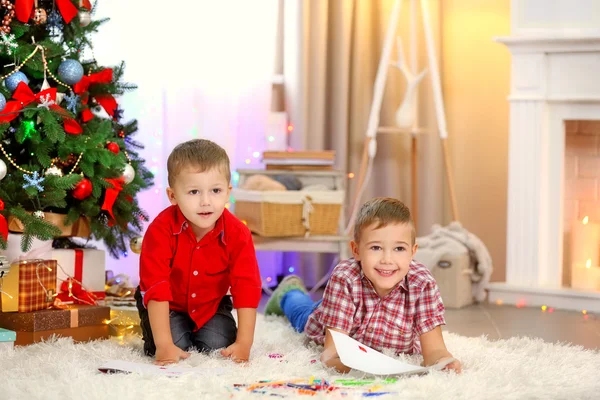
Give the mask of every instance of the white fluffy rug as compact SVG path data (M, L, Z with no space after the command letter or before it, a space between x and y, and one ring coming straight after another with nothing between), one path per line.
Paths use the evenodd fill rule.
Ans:
M332 380L340 376L311 361L318 359L318 348L303 346L303 336L294 332L281 318L259 316L251 363L246 367L237 366L215 354L210 356L195 353L179 366L210 367L230 367L230 374L207 378L190 375L175 378L119 374L106 375L97 371L97 367L107 360L116 359L139 362L151 362L141 352L141 339L134 338L126 344L113 340L74 345L71 340L64 338L8 351L0 347L0 398L4 400L23 399L144 399L261 399L266 395L233 389L233 384L256 382L262 380L290 380L294 378L308 379L312 376ZM453 354L463 362L464 372L460 375L437 371L426 376L404 378L379 390L396 393L377 397L383 399L422 399L588 399L597 398L600 391L600 352L525 338L491 341L484 338L468 338L445 332L446 343ZM288 389L281 389L276 392L288 398L307 398ZM342 398L342 392L320 393L312 398ZM363 393L354 389L343 398L360 398ZM275 353L283 355L280 359L268 357Z

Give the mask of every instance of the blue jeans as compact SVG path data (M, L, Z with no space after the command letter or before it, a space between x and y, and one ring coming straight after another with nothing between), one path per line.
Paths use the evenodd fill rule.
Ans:
M178 347L186 351L195 347L198 351L207 352L221 348L227 347L235 342L237 334L237 326L232 314L233 305L230 296L224 296L221 301L217 311L214 316L201 327L198 331L194 332L195 324L187 312L170 311L170 326L173 343ZM142 297L138 286L135 295L137 306L141 321L140 326L142 330L144 345L144 353L148 356L155 356L156 348L154 341L147 309L144 307Z
M280 304L282 310L294 329L298 332L303 332L309 316L317 307L321 304L322 300L315 302L311 299L309 295L300 290L295 289L288 292L283 295Z

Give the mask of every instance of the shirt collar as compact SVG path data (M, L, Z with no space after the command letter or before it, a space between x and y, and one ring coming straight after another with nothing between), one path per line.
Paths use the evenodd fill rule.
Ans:
M224 221L225 213L229 211L224 210L222 214L216 222L215 226L202 240L208 239L211 240L217 237L220 237L221 242L226 245L225 238L225 225ZM175 206L176 211L175 213L173 229L173 235L178 235L185 231L189 225L188 221L183 214L178 206Z
M185 217L178 206L176 205L174 206L175 210L174 222L173 231L173 235L178 235L182 233L185 229L187 227L188 223Z
M225 238L225 225L224 220L226 211L228 210L224 210L220 217L218 219L215 224L215 226L212 231L209 232L206 236L210 237L211 240L216 238L219 237L222 243L226 245Z
M406 292L409 292L408 277L408 276L411 272L411 271L410 267L409 270L406 276L392 289L390 293L384 297L387 297L391 295L392 295L397 291L401 289L402 289ZM363 272L362 267L360 267L360 272L361 278L366 285L375 293L376 293L376 291L371 281L364 275L364 270ZM411 260L411 264L412 266L412 262Z

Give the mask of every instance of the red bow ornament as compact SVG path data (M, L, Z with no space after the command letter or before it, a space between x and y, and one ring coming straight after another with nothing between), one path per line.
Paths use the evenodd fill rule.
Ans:
M113 79L113 69L107 68L103 70L89 75L84 75L80 81L73 86L73 91L77 94L83 94L88 91L90 85L97 84L109 84ZM97 103L101 105L108 114L109 114L112 118L117 107L117 102L111 94L100 94L93 96ZM86 122L93 118L93 114L87 108L82 111L82 119ZM85 103L83 99L82 104L87 104L87 99L85 99Z
M35 101L41 104L39 105L55 111L63 118L65 132L72 134L79 134L83 132L82 128L74 119L70 118L66 111L56 104L56 88L51 88L43 90L35 95L25 82L20 82L12 97L17 101L9 101L0 114L0 122L9 122L15 119L23 108Z
M34 6L34 0L15 0L15 11L17 19L23 23L27 23L31 17ZM67 24L78 14L78 8L69 0L54 0L60 13ZM91 4L88 0L84 0L82 5L89 10L91 9Z
M5 218L1 213L0 216L0 237L1 235L5 242L6 241L8 240L8 227L7 222ZM0 198L0 211L4 210L4 203Z

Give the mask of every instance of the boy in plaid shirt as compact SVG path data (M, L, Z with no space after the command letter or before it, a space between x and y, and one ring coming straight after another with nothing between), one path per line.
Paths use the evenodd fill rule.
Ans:
M325 347L320 359L326 366L336 368L340 373L351 370L341 363L329 330L334 330L350 336L356 340L379 351L387 348L399 353L422 353L425 366L433 365L452 357L443 340L441 325L445 324L443 303L435 280L426 267L412 260L417 248L415 241L415 231L409 209L400 201L390 198L375 198L365 203L359 211L354 228L354 239L351 243L353 258L340 262L333 271L321 301L314 303L308 295L301 278L292 275L285 278L274 292L265 309L265 314L285 315L298 332L305 332L308 338ZM461 363L456 359L445 368L461 372Z

